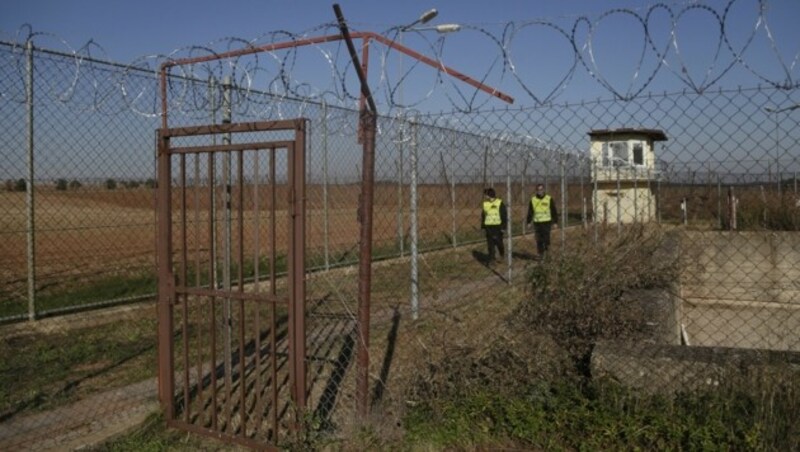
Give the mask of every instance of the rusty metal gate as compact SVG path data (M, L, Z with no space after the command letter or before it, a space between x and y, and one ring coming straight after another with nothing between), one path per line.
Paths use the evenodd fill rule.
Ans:
M256 448L272 448L298 426L306 403L305 332L305 119L158 129L158 278L159 396L169 425Z

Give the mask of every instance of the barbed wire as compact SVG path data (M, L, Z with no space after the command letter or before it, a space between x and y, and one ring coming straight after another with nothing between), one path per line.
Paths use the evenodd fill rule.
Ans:
M792 42L777 35L769 23L770 14L782 14L770 0L730 0L720 5L695 1L678 4L657 3L648 7L610 10L595 17L582 16L548 20L515 21L503 24L465 25L461 34L430 36L422 32L394 26L379 33L396 42L403 32L422 42L420 51L444 66L446 54L459 35L467 34L496 51L473 77L496 88L519 93L518 102L524 106L542 106L560 99L579 75L587 75L604 94L618 100L630 100L658 89L657 76L665 72L673 77L667 85L700 94L712 88L722 88L722 82L736 67L745 70L753 84L766 84L777 89L790 90L800 86L794 73L800 54L790 55L782 47ZM168 87L169 109L186 115L208 117L208 111L221 108L222 80L227 79L238 88L234 107L239 113L280 117L280 99L289 99L347 107L357 106L360 92L349 58L340 41L299 48L259 52L249 55L172 67ZM299 42L312 37L339 34L334 23L327 23L298 33L282 30L268 32L256 38L225 37L204 45L187 46L165 54L141 56L128 64L112 63L119 71L109 71L105 48L92 40L77 48L52 34L34 31L31 25L22 25L11 42L3 43L13 48L8 57L18 79L25 80L27 42L38 47L42 40L53 40L66 51L50 51L71 57L73 64L62 66L60 79L51 81L47 95L52 101L75 103L80 88L79 108L105 112L111 96L121 96L131 111L150 118L161 115L158 97L158 70L164 62L203 56L217 56L233 50L256 49L282 42ZM488 107L492 99L437 70L431 80L422 71L420 61L413 61L409 67L402 68L401 53L386 46L374 46L380 66L372 91L388 115L411 108L429 112L431 108L469 112ZM545 37L549 45L560 45L569 55L559 57L570 63L548 88L523 65L533 35ZM603 46L600 38L611 26L632 23L634 27L621 27L633 34L624 47L637 42L634 68L624 75L604 68L598 49ZM683 43L681 25L687 20L701 20L707 24L705 36L714 50L703 70L686 57L685 49L698 43ZM781 76L767 76L762 61L757 65L749 61L749 52L758 41L766 44L774 55L774 68ZM25 103L24 83L0 88L0 100ZM748 30L735 21L744 15L752 25ZM537 67L558 66L550 61L536 60ZM413 86L420 92L410 95L402 90Z

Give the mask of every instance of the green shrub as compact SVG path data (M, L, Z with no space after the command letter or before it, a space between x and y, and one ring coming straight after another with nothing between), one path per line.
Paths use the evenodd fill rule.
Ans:
M529 325L549 334L578 359L582 359L597 339L631 339L641 334L646 328L642 306L637 303L624 302L621 298L624 292L634 289L650 289L667 287L677 279L679 263L673 240L658 230L639 226L625 228L622 234L610 233L595 242L588 236L572 242L568 248L541 265L533 266L529 273L530 295L513 316L518 326Z

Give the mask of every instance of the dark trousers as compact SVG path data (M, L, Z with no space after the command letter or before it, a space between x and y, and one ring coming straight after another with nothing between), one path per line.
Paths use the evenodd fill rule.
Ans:
M485 229L488 253L489 260L494 260L495 256L495 247L497 249L501 258L504 254L504 248L502 231L502 227L498 226L487 226Z
M543 255L549 248L550 244L550 239L552 224L553 223L548 221L546 222L534 222L534 226L535 238L537 247L537 251L539 255Z

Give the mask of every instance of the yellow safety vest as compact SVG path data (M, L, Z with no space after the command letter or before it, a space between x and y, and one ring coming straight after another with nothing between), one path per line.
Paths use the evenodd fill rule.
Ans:
M552 220L551 213L551 208L550 206L552 199L550 195L546 195L543 197L541 199L534 195L531 199L531 204L533 212L533 222L536 223L544 222L548 222Z
M501 225L502 221L500 213L500 206L503 200L496 198L491 201L483 201L484 221L484 225L489 226L494 226Z

